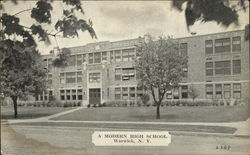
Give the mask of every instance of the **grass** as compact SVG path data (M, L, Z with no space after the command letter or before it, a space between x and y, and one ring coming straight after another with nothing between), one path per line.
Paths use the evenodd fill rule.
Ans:
M161 119L157 120L155 119L156 115L156 107L113 107L91 108L81 109L76 111L72 113L66 114L52 119L55 120L68 120L91 121L149 121L172 122L229 122L244 121L250 117L250 106L220 106L218 107L161 107L160 112L161 110Z
M74 108L53 107L18 107L18 119L28 119L42 117L51 115L65 111L72 109ZM1 119L14 119L14 110L13 106L1 106Z

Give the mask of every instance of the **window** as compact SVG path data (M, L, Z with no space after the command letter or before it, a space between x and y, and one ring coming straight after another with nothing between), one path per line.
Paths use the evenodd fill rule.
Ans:
M234 83L233 86L233 98L237 98L235 99L241 98L241 84L239 83Z
M81 66L82 64L82 55L78 55L76 56L77 66Z
M52 59L48 59L48 71L50 72L52 68Z
M188 86L186 84L185 86L181 86L181 92L182 98L188 98Z
M215 53L219 53L230 52L231 48L230 47L230 38L224 38L222 39L216 39L215 42Z
M77 92L77 98L78 100L82 100L83 99L82 90L83 89L78 89Z
M232 52L239 52L241 49L241 37L237 36L239 37L233 37L232 40Z
M116 62L120 62L121 60L121 50L116 50L114 51L115 55L115 60Z
M109 99L109 88L107 88L107 99Z
M135 87L130 87L129 90L129 98L130 100L134 100L135 98Z
M220 84L216 84L215 87L216 98L219 99L223 98L222 97L222 85Z
M66 99L69 100L71 99L70 92L70 90L66 90Z
M112 63L114 59L113 52L114 51L110 51L110 60Z
M82 82L82 72L80 71L81 72L77 72L77 82Z
M65 100L65 90L60 90L60 96L61 100Z
M205 66L206 68L206 76L213 76L213 62L206 62Z
M135 55L135 49L133 48L131 49L123 49L122 52L122 57L123 61L132 61Z
M241 74L241 60L235 60L231 61L233 62L233 75L240 74Z
M48 74L48 78L47 81L49 85L52 85L52 74Z
M40 95L40 100L43 101L43 95Z
M130 80L135 79L135 69L133 68L123 68L122 71L122 78L123 82L125 80Z
M173 95L174 99L179 99L179 89L177 88L176 87L173 91Z
M187 50L188 46L187 43L181 43L180 46L180 54L182 57L186 57L188 53L188 48Z
M137 87L137 96L138 98L143 96L143 87Z
M101 63L101 53L99 51L98 53L94 53L94 63Z
M76 100L76 90L74 89L70 91L72 91L72 100Z
M69 57L69 61L68 66L75 66L76 58L76 57L77 56L73 55Z
M107 61L107 52L102 52L102 62Z
M60 82L61 84L65 84L65 73L60 73Z
M99 83L100 81L100 73L89 73L89 82L92 83Z
M66 75L66 83L75 83L76 81L76 74L75 73L77 72L67 72Z
M123 87L122 90L122 99L127 100L128 98L128 88L127 87Z
M121 76L122 72L121 68L115 68L115 80L121 80Z
M93 53L89 53L88 55L89 59L89 64L93 64Z
M172 91L167 91L166 94L166 98L168 99L172 99Z
M231 85L229 84L224 84L224 98L227 99L231 97Z
M82 57L82 63L86 62L86 54L83 54Z
M117 100L121 99L121 88L115 88L115 99Z
M215 75L230 75L231 73L231 65L230 61L218 61L216 62L215 63Z
M35 96L35 101L38 101L39 100L39 96Z
M50 101L53 100L53 91L51 90L49 90L49 99Z
M206 40L205 43L205 53L208 54L213 54L213 40Z
M207 84L206 87L206 98L208 99L212 99L213 97L213 85L211 84Z

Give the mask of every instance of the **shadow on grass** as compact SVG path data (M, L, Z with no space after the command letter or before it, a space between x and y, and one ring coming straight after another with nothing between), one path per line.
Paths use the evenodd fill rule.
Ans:
M156 114L152 115L138 115L130 116L133 118L137 120L147 121L148 120L161 121L162 123L162 120L175 121L173 120L179 119L179 116L174 114L172 114L160 115L160 117L161 119L156 119Z

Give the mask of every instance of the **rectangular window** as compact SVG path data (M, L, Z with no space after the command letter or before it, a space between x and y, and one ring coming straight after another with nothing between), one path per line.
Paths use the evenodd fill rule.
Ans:
M143 96L143 87L137 87L137 97L139 98Z
M182 98L188 98L188 86L186 84L185 86L181 86L181 92Z
M233 62L233 75L240 74L241 74L241 60L235 60L231 61Z
M231 97L231 85L229 84L224 84L224 98L227 99Z
M61 84L65 84L65 73L60 73L60 82Z
M94 53L94 63L101 63L101 53L99 51L98 53Z
M72 91L72 100L76 100L76 90L74 89L70 91Z
M174 100L175 99L179 99L179 89L178 88L174 88L173 93Z
M220 84L216 84L215 87L216 98L219 99L223 98L222 97L222 85Z
M61 100L65 100L65 90L60 90L60 98Z
M122 98L123 100L127 100L128 98L128 88L127 87L123 87L122 90Z
M101 73L89 73L89 82L92 83L99 83L100 81L100 77L101 79L100 74Z
M115 56L115 60L116 62L120 62L121 60L121 50L115 50L114 52Z
M109 99L109 88L107 88L107 99Z
M76 58L76 56L75 55L71 55L69 58L69 61L68 66L75 66Z
M206 68L206 76L213 76L213 62L206 62L205 66Z
M82 100L83 99L82 90L83 89L78 89L77 92L77 98L78 100Z
M123 49L122 52L122 57L123 61L132 61L134 59L135 55L135 49L133 48L129 49Z
M230 38L225 38L221 39L216 39L215 42L215 53L224 53L225 52L230 53L231 48L229 47L231 47L230 42Z
M82 64L82 55L77 55L76 58L77 62L77 66L81 66Z
M237 37L233 37L232 40L232 52L240 52L241 50L241 37L239 36Z
M219 61L215 62L215 75L231 75L231 65L230 61Z
M94 59L93 58L93 53L89 53L88 56L89 62L88 60L89 64L93 64Z
M82 82L82 72L80 71L81 72L77 72L77 82Z
M52 74L48 74L48 80L47 78L48 85L52 85Z
M121 80L122 70L121 68L115 68L115 80Z
M75 83L76 81L76 72L67 72L66 75L66 83Z
M53 100L53 91L51 90L49 90L49 99L50 101Z
M206 98L208 99L212 99L213 97L213 85L211 84L207 84L206 87Z
M102 62L108 61L107 60L107 52L102 52Z
M52 59L48 59L48 71L50 72L52 68Z
M186 57L188 54L188 47L187 43L181 43L180 46L180 54L182 57Z
M110 51L110 61L113 62L114 58L113 51Z
M168 99L172 99L172 91L167 91L166 94L166 98Z
M135 79L135 69L133 68L123 68L122 71L122 78L123 82L125 80L131 80Z
M121 88L115 88L115 99L117 100L121 99Z
M233 98L236 98L237 99L241 98L241 84L239 83L234 83L233 86Z
M134 100L135 98L135 87L130 87L129 90L129 98L130 100Z
M208 54L213 54L213 40L206 40L205 43L205 53Z
M83 54L82 57L82 63L86 62L86 54Z
M70 100L71 99L70 90L66 90L66 100Z

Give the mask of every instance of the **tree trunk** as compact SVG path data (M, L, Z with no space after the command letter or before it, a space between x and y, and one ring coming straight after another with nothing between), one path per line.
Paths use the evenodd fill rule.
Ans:
M157 104L156 117L156 119L160 119L160 106L161 105Z
M17 107L17 98L18 97L15 96L11 97L13 101L14 107L14 116L16 119L18 114Z

